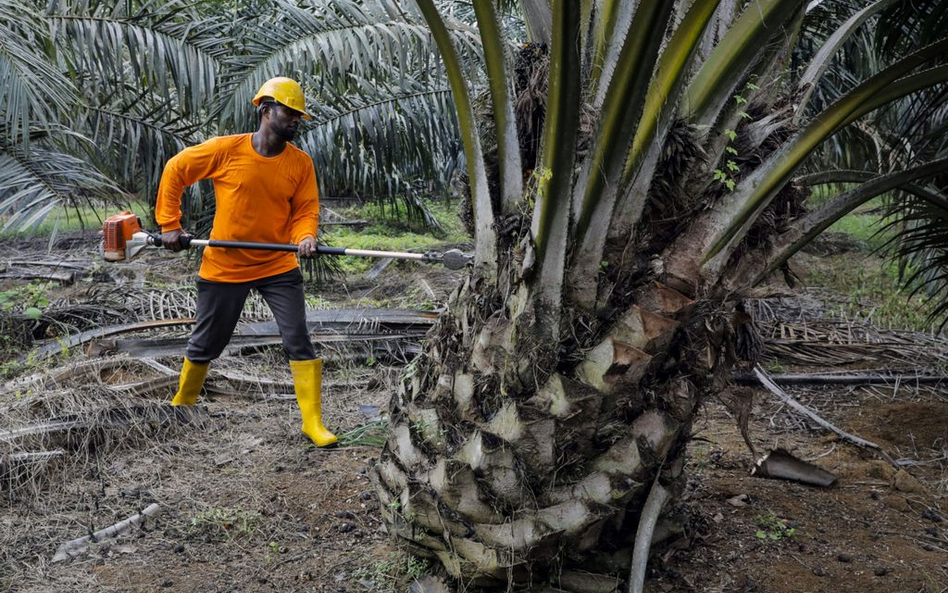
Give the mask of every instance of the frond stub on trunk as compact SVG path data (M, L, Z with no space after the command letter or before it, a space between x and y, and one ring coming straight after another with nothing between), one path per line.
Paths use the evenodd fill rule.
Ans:
M585 358L577 368L577 376L593 387L605 393L611 393L618 388L628 388L637 384L644 376L652 357L641 350L611 337L608 337L588 352Z

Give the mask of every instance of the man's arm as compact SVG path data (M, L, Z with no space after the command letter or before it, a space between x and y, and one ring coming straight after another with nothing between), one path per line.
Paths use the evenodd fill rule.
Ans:
M314 167L310 161L307 171L292 200L291 241L299 246L299 255L305 257L316 255L316 239L318 231L319 196Z
M181 224L181 199L185 188L200 180L213 177L219 162L219 146L216 138L199 145L186 148L169 160L164 169L158 191L155 210L155 219L161 227L163 245L174 252L182 249L179 239L183 232Z

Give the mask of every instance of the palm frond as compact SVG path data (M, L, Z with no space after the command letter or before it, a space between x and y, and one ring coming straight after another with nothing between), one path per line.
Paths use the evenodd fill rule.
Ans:
M569 0L558 0L553 3L553 42L551 47L549 95L542 144L541 170L532 228L538 271L537 294L539 323L550 337L558 335L560 306L567 252L571 189L574 172L575 149L582 91L581 86L580 24L579 5Z
M13 1L0 3L0 81L0 122L3 126L8 144L18 144L22 142L28 146L30 129L37 126L44 126L57 122L59 113L68 109L76 99L76 90L69 80L53 63L48 31L45 24L29 3Z
M631 24L636 13L635 3L615 0L609 0L598 3L598 14L593 28L590 53L588 57L589 79L589 90L594 93L593 105L596 109L601 108L618 65L620 52L625 43Z
M948 46L948 39L930 45L904 57L856 87L824 111L790 141L786 143L749 176L740 183L735 191L718 205L714 215L721 225L706 249L704 261L710 261L746 232L748 225L761 211L798 166L822 141L840 129L843 122L851 122L854 115L863 115L869 111L869 106L879 107L875 96L884 94L891 101L919 89L912 76L896 83L900 77L943 54ZM941 74L924 78L928 87L937 84L941 79Z
M46 14L46 18L51 24L53 39L71 70L82 73L98 89L120 94L130 88L148 92L167 99L174 98L183 114L199 114L214 100L218 82L218 56L208 49L207 38L214 38L221 24L210 18L195 22L195 14L189 5L178 2L164 3L130 14L127 3L115 0L104 0L85 3L63 3L63 11Z
M687 72L698 58L701 41L707 34L709 24L721 6L720 0L696 0L689 8L663 49L651 80L641 121L636 130L619 185L620 191L612 220L609 224L608 241L630 241L634 229L641 217L669 134L675 123L682 89L687 81Z
M504 74L512 66L508 50L505 46L498 17L491 0L474 0L474 7L482 37L484 58L490 92L494 123L497 139L498 160L500 169L500 182L501 208L504 213L515 212L523 196L522 170L513 103L513 81Z
M889 216L885 229L896 232L886 245L893 255L901 261L900 269L903 281L914 293L923 293L927 295L932 306L930 313L932 319L941 319L940 332L948 321L948 241L948 193L942 188L927 186L922 192L905 193L890 201L887 212Z
M491 197L479 134L475 120L468 79L462 67L457 48L446 23L432 0L417 0L418 7L423 14L437 45L451 87L466 158L474 213L475 249L475 266L485 278L495 279L497 271L497 236L494 224L494 206Z
M723 107L762 55L760 50L786 26L802 7L801 0L766 0L759 3L749 4L708 58L688 87L682 99L682 114L692 122L702 126L712 125L718 117Z
M275 76L290 76L304 82L311 109L314 104L331 100L330 88L337 94L345 91L345 85L355 79L400 82L419 73L430 73L436 78L442 76L434 66L434 45L427 27L389 1L379 0L365 2L341 1L300 7L281 1L271 2L272 14L261 19L245 32L244 52L229 59L223 77L226 81L219 110L223 124L237 131L247 130L253 121L251 99L264 81ZM467 52L476 53L475 39L468 28L452 28L452 39Z
M611 79L591 152L580 172L573 201L573 212L575 217L574 234L580 248L574 251L571 275L577 282L580 277L590 278L592 270L599 267L607 235L605 231L612 216L627 155L640 120L646 100L649 81L652 77L655 62L664 39L664 34L674 6L674 2L658 2L640 6L630 26L628 35L620 52L619 63L624 65ZM594 299L596 291L587 289L577 291Z
M857 207L873 198L948 171L948 158L941 158L894 172L880 175L871 175L869 179L854 187L840 193L820 208L801 217L793 223L792 228L776 239L781 246L770 258L764 275L771 273L840 218ZM858 179L858 173L838 176L836 178Z
M323 192L329 195L395 196L400 193L443 193L447 190L460 163L457 157L459 141L451 94L446 82L431 89L422 82L405 80L399 87L389 87L363 80L359 93L327 95L328 101L318 104L312 112L313 120L304 127L299 145L314 158Z
M527 37L531 42L545 44L550 44L552 39L552 14L549 0L520 0L525 26L526 24Z
M931 43L942 37L948 29L948 13L943 0L913 0L899 2L881 14L881 19L885 26L877 28L874 33L875 40L879 47L881 55L889 59L912 50L912 48Z
M178 112L176 103L146 94L135 94L128 92L118 95L119 101L102 98L99 103L85 106L85 111L74 118L74 125L87 131L95 148L89 155L103 170L107 170L130 191L140 194L144 201L152 203L156 195L159 182L166 161L184 148L205 140L206 129L202 122L190 120Z
M13 229L18 232L26 232L40 224L48 214L62 206L75 207L87 202L122 202L126 196L108 177L92 167L84 159L59 151L40 148L35 146L27 153L22 147L2 143L0 147L0 216L5 219L3 230Z
M823 74L827 69L842 45L864 24L879 12L891 7L897 0L877 0L877 1L856 12L842 24L833 30L812 59L798 82L798 87L802 90L797 109L796 121L801 120L806 110L809 99Z

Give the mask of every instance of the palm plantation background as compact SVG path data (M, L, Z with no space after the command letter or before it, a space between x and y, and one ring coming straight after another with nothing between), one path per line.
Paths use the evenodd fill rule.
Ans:
M153 197L163 161L182 147L213 135L252 130L251 96L264 80L279 73L302 80L315 119L299 140L315 159L323 194L387 197L445 193L459 176L471 206L476 263L391 402L390 437L374 474L387 528L419 554L437 557L451 574L477 582L527 581L562 562L609 574L628 564L629 548L645 502L679 494L693 413L703 398L723 388L732 367L756 363L758 339L740 301L768 293L770 282L783 282L789 257L845 213L882 194L887 197L895 251L903 256L907 280L938 296L944 294L948 91L948 8L943 1L807 2L796 0L657 2L610 1L411 2L1 3L2 138L0 211L9 227L28 228L63 203ZM207 211L207 187L190 195L194 218Z
M3 204L6 227L26 230L63 202L71 205L97 199L153 201L164 162L182 148L218 134L242 133L256 128L250 99L264 81L280 72L303 81L314 118L297 141L315 157L323 195L402 196L412 200L422 193L442 192L461 158L450 94L424 23L393 3L341 2L330 3L232 2L53 2L2 2L3 50L0 58L5 84L2 90L2 186L10 190ZM211 202L208 185L191 193L192 214L196 220ZM475 38L470 28L455 33L456 43L473 53Z

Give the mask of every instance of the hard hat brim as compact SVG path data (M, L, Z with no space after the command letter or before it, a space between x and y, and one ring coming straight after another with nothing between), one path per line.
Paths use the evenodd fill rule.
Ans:
M312 120L312 118L307 112L299 110L280 101L274 98L270 98L275 102L281 105L298 113L300 113L302 118L308 120ZM252 104L257 108L264 96L257 96L252 100Z

